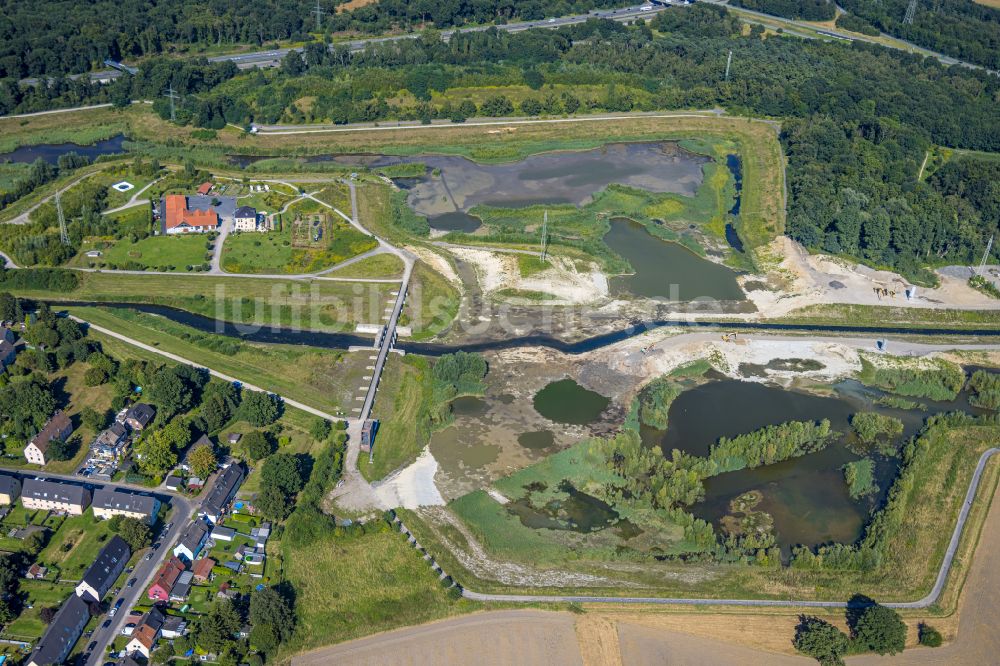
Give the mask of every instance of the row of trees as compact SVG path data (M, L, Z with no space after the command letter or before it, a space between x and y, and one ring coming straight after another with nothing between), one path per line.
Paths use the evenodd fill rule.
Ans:
M911 23L904 22L910 0L883 0L876 2L865 0L841 0L841 6L876 26L880 30L915 43L926 48L993 69L1000 69L1000 9L972 0L950 0L946 2L919 5Z
M154 663L168 663L176 655L183 655L190 649L196 647L217 655L219 664L226 666L241 664L260 666L267 655L272 655L281 643L289 638L294 630L296 622L292 597L283 590L272 587L263 587L244 598L216 602L207 613L199 618L190 636L175 639L172 647L165 641L161 641L161 646L153 655ZM238 639L241 630L246 624L250 624L249 640Z
M897 612L879 604L862 595L855 595L848 603L846 614L849 636L825 620L812 616L802 616L797 627L793 643L797 650L812 657L825 666L842 666L844 655L874 652L881 655L894 655L904 650L907 632L907 627ZM921 629L921 638L924 643L924 634L935 631L929 627Z
M17 180L10 188L0 191L0 210L29 194L39 187L55 179L61 174L66 174L75 169L90 163L89 159L72 152L60 156L56 165L51 164L40 158L36 159L30 166L26 174Z
M731 0L731 4L749 9L783 17L813 21L827 21L833 19L836 15L836 3L832 0Z

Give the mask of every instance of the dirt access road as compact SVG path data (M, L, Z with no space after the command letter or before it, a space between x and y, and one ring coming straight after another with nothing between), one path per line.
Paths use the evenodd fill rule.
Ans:
M292 659L294 666L310 666L329 663L350 665L427 664L455 665L475 663L479 666L518 664L549 666L556 664L583 664L587 666L665 664L738 666L816 664L814 660L793 654L791 643L795 613L775 614L764 609L761 615L659 611L634 607L619 611L589 606L585 614L523 610L488 612L390 632L310 652ZM960 598L957 639L940 649L913 648L893 657L863 656L848 658L847 664L861 666L925 664L995 664L1000 653L1000 633L992 626L1000 600L1000 509L995 502L985 521L981 538ZM916 637L911 627L910 643Z

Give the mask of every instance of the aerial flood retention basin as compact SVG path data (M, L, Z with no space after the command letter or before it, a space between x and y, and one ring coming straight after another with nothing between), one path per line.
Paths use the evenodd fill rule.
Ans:
M837 383L828 397L754 382L727 379L708 382L682 392L670 406L666 431L645 427L640 430L645 444L659 446L667 457L675 449L701 457L708 456L711 446L723 437L731 438L782 422L829 420L833 430L839 434L835 441L822 450L769 465L720 474L705 480L705 500L691 506L692 514L718 526L723 525L735 499L751 491L760 494L754 509L772 516L775 536L786 553L795 545L815 546L827 543L853 543L860 538L870 512L882 504L900 463L898 457L871 452L866 455L874 460L874 476L879 491L854 500L850 496L843 469L846 464L864 457L848 448L853 439L850 417L858 412L873 411L899 419L905 428L896 443L918 433L928 414L957 411L979 412L970 406L964 391L954 402L938 403L922 400L928 410L889 408L875 402L886 394L850 379Z
M743 300L745 296L736 280L736 273L727 267L701 258L680 244L662 240L649 233L643 225L625 218L616 218L611 221L611 228L604 238L605 243L614 251L628 260L634 270L632 274L612 278L612 285L618 293L624 291L640 296L678 301L712 299L720 301Z

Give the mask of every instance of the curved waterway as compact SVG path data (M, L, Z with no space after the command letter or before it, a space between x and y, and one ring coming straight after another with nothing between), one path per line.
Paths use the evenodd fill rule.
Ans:
M74 153L92 160L103 155L111 155L125 153L124 143L126 139L122 134L117 136L89 145L82 145L73 143L51 144L40 144L20 147L11 152L0 154L0 162L31 163L39 159L54 165L63 154Z
M662 327L717 330L722 329L738 329L742 331L838 333L851 333L875 337L887 335L960 336L979 338L1000 338L1000 328L970 330L958 328L937 327L917 329L891 326L815 325L768 322L725 322L670 320L652 320L633 324L627 328L571 342L547 335L538 334L506 339L454 344L407 342L396 346L406 352L434 356L460 351L481 352L529 347L544 347L572 355L593 351ZM298 344L326 348L346 349L351 346L372 346L374 338L350 333L334 333L288 329L266 325L236 323L212 318L167 306L135 303L78 301L47 301L54 310L68 306L130 309L163 317L200 331L254 342L278 344ZM892 354L891 341L886 350Z

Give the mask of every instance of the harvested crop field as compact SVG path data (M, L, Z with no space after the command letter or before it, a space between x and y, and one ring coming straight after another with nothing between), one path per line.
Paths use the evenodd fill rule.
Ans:
M583 665L577 644L573 616L567 613L535 611L508 611L478 614L400 630L314 651L291 660L294 666L309 666L334 663L344 666L352 665L443 664L477 664L481 666L519 664L524 666Z

